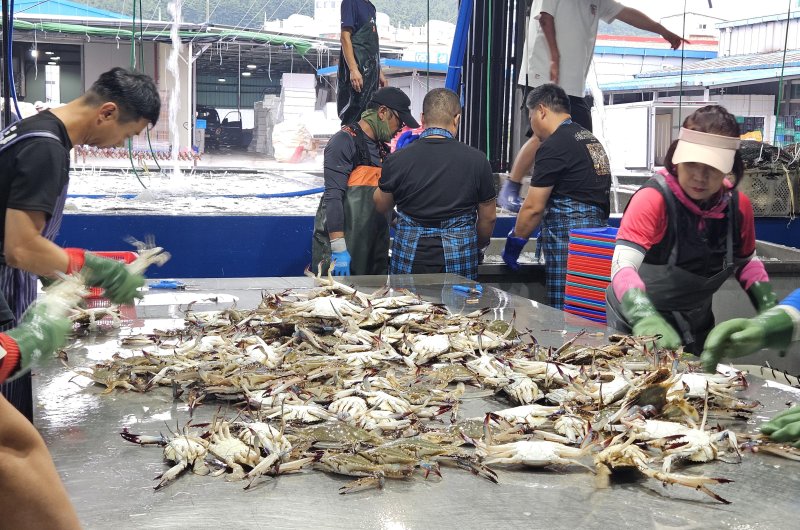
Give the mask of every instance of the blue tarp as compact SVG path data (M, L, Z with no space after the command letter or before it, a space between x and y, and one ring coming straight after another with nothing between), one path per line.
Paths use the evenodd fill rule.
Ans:
M446 74L448 70L448 65L444 64L408 61L393 59L381 59L381 65L388 68L395 68L409 70L427 71L429 68L431 72ZM338 65L318 69L316 74L320 76L333 75L337 74Z
M38 0L15 0L14 5L15 14L64 16L115 19L128 19L130 16L101 9L66 0L50 0L46 1Z

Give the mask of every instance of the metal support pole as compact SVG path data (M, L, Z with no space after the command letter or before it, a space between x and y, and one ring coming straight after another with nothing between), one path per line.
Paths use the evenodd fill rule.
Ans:
M242 76L241 67L241 45L238 45L238 58L237 81L237 110L239 113L240 121L241 119L241 80Z

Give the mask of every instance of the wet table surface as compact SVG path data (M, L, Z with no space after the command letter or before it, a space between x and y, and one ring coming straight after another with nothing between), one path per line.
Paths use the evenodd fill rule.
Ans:
M224 478L185 474L160 491L153 491L154 477L167 470L159 446L142 447L123 441L119 434L123 427L144 435L175 430L188 422L187 404L173 399L167 387L144 394L117 391L103 396L102 388L54 363L34 374L36 425L45 439L83 524L88 528L138 527L157 528L501 528L583 528L606 527L672 528L795 528L800 514L800 463L767 455L747 453L740 464L718 462L682 469L684 473L729 478L736 482L711 487L733 504L724 505L686 487L664 487L655 480L642 478L613 483L609 489L596 489L592 475L578 467L533 470L529 468L497 468L499 485L450 467L442 468L443 478L425 480L418 474L409 480L387 480L385 488L342 496L336 490L351 479L315 471L267 479L245 492L243 482L228 482ZM278 278L186 280L199 289L185 292L149 291L136 308L136 318L120 329L78 338L68 353L72 366L86 366L115 354L119 336L181 326L183 312L191 302L195 310L256 307L262 293L312 287L310 278ZM559 346L581 329L587 330L578 343L605 343L598 325L489 287L474 305L452 290L452 284L466 281L450 274L391 277L392 286L410 288L429 300L445 302L454 311L490 308L486 318L515 319L517 329L530 329L541 344ZM749 431L790 402L800 401L800 391L753 377L744 396L764 404L749 422L733 426L737 432ZM465 401L460 417L478 417L485 412L510 406L506 401L484 398ZM383 285L383 279L354 277L351 281L368 292ZM211 418L218 406L210 404L196 408L194 421Z

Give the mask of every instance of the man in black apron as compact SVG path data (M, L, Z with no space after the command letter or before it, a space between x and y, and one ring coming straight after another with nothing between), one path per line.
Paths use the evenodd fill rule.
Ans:
M389 226L387 217L377 212L373 200L373 195L381 176L381 166L389 151L387 143L405 123L414 129L419 126L409 110L410 99L397 87L385 87L376 92L368 108L357 123L345 126L331 138L325 149L324 162L325 190L315 218L312 246L312 268L321 267L324 273L334 261L333 275L385 275L388 271Z
M115 67L101 76L83 96L59 108L43 112L7 127L0 134L0 241L3 251L0 257L0 291L11 312L0 310L0 317L6 321L0 332L21 322L24 312L36 297L38 277L53 277L57 271L71 273L86 268L88 284L105 289L105 295L115 303L130 303L144 281L143 276L130 274L122 263L96 256L81 249L63 249L53 243L60 227L67 190L70 169L69 152L73 145L85 144L103 147L120 145L127 139L140 133L148 123L156 124L160 111L160 97L151 77ZM28 374L0 388L3 394L29 419L33 417L30 374Z
M341 49L338 68L338 84L337 109L342 125L349 125L358 121L379 86L388 86L380 67L379 38L375 21L376 17L376 8L369 0L343 0L341 7Z

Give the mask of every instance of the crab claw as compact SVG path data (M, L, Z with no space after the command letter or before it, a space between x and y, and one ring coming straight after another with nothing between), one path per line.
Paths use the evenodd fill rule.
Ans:
M348 494L375 488L379 489L383 489L385 480L383 475L376 475L374 476L364 477L350 482L339 488L339 494Z
M165 446L168 442L163 435L155 436L141 435L130 433L126 426L120 434L122 438L129 442L141 445L154 445Z
M453 460L457 466L468 471L477 476L480 476L485 478L496 484L499 482L495 472L486 466L468 458L455 457Z
M419 466L424 470L424 478L427 480L430 473L432 472L440 478L442 477L439 464L435 462L420 462Z

